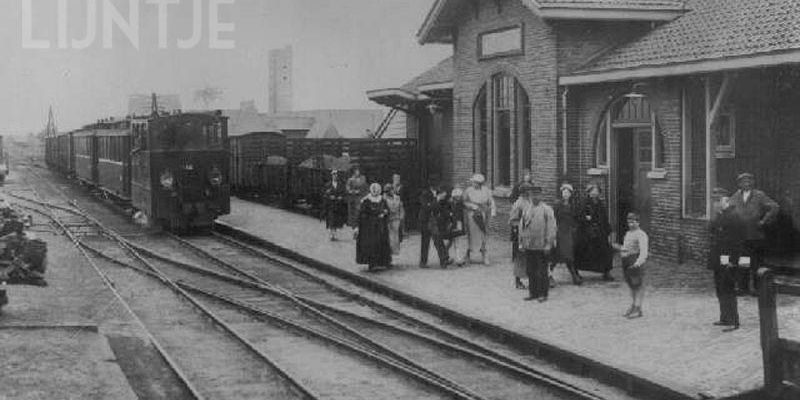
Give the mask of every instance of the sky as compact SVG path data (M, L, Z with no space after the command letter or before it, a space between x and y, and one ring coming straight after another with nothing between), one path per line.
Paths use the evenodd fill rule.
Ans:
M268 50L292 45L294 53L294 105L297 110L340 108L377 108L365 96L367 90L399 86L451 54L453 49L440 45L418 45L416 33L434 0L3 0L0 8L0 54L5 62L0 63L0 116L4 122L2 133L26 133L43 129L47 119L47 110L52 105L59 130L73 129L101 118L126 114L128 94L180 94L184 109L203 108L194 95L195 90L210 87L223 89L223 97L213 108L238 108L240 101L254 100L261 111L267 110ZM199 41L190 42L196 26L202 34ZM84 40L92 29L95 33L94 40ZM139 40L135 45L129 36Z

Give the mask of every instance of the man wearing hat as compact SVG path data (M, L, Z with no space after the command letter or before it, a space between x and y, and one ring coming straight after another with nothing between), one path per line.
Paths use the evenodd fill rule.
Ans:
M519 233L519 247L526 264L529 282L529 295L525 300L537 300L542 303L547 300L549 288L549 269L546 260L546 256L554 246L557 229L555 216L552 208L541 200L541 188L526 183L521 185L520 189L524 199L515 203L511 213L510 224L518 226Z
M736 271L742 250L742 235L744 231L740 226L740 221L733 213L733 209L730 205L729 192L722 188L716 188L713 192L714 203L712 216L709 223L709 227L711 242L708 261L708 269L712 270L714 275L715 289L720 309L719 318L713 325L722 326L726 332L738 329L739 323L738 305L736 298Z
M737 176L738 191L734 193L730 200L733 215L740 221L741 236L743 240L744 253L750 256L750 270L743 270L739 280L739 289L740 293L748 291L750 287L750 281L754 282L751 294L755 295L757 270L761 265L765 243L764 226L773 221L779 211L779 205L763 192L754 188L755 180L753 174L745 172Z
M428 183L428 187L423 189L420 193L419 197L418 220L421 233L420 255L419 268L427 268L428 259L431 241L433 238L429 223L431 219L431 214L434 203L437 201L436 197L439 190L438 182L434 178L429 178Z

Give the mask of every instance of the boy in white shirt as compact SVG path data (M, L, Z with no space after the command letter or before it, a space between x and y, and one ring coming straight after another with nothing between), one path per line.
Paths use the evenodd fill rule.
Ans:
M623 245L615 244L614 248L621 252L623 269L626 282L631 290L632 304L624 316L630 319L639 318L643 316L641 307L644 295L644 278L645 266L649 253L649 240L647 234L640 228L639 221L639 215L631 211L627 216L628 230L624 237Z

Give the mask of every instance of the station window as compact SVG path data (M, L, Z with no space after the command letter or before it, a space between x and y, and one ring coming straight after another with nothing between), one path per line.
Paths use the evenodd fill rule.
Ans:
M530 104L528 95L517 79L507 74L497 74L486 83L477 96L473 110L474 126L473 137L474 161L474 170L485 174L492 187L509 187L521 177L522 170L531 167L531 149Z

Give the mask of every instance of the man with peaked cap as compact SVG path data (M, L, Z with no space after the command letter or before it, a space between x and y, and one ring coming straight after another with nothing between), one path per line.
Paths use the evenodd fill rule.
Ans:
M541 200L542 188L525 183L520 188L524 200L516 202L511 213L510 223L519 227L519 244L521 255L525 261L529 282L528 286L529 295L525 300L537 300L541 302L547 301L549 289L549 270L546 257L555 244L557 228L553 209Z
M745 255L750 257L750 268L742 270L739 280L739 291L741 295L750 290L752 295L756 295L756 274L761 265L765 243L764 227L775 219L779 211L779 205L763 192L754 188L755 180L753 174L745 172L737 176L738 191L731 196L730 203L734 216L739 219L744 251ZM751 291L750 287L751 281L754 284Z
M711 243L707 265L708 269L712 270L714 275L715 290L720 309L719 318L713 325L724 327L723 331L727 332L739 329L739 321L738 306L736 296L736 278L740 255L742 254L742 236L744 232L740 225L740 219L736 217L730 204L729 192L722 188L716 188L713 192L714 203L712 215L709 222L710 242Z

